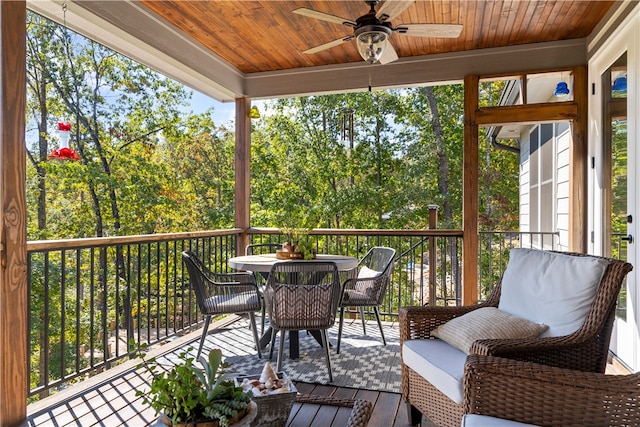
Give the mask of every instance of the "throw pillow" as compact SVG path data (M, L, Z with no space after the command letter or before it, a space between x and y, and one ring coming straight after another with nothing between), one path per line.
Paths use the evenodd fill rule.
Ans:
M479 339L504 339L536 337L547 329L547 325L535 323L511 314L502 311L494 307L483 307L451 320L437 327L431 334L464 352L469 354L469 350L473 342Z
M358 274L358 278L373 278L381 274L381 272L371 269L366 266L363 266L360 270Z
M544 323L550 327L542 336L564 336L577 331L582 325L590 309L598 288L609 262L604 259L586 256L576 256L539 250L518 248L510 250L510 258L503 276L499 309L537 323Z

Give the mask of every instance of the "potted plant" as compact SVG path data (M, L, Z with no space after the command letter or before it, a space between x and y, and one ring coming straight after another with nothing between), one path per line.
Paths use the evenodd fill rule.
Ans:
M152 374L150 389L145 392L138 390L135 395L143 397L143 402L151 406L161 416L158 425L181 426L208 426L227 427L241 420L250 422L247 418L255 415L255 403L251 402L251 395L238 386L228 374L224 373L221 349L211 349L207 359L201 357L199 361L201 367L197 365L194 358L189 355L190 349L178 355L179 363L165 369L153 358L147 359L139 352L142 362L139 366Z

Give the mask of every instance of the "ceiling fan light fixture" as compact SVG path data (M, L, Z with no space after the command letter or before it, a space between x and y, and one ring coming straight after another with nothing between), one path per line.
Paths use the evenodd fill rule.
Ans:
M382 56L388 41L388 38L391 33L391 29L382 25L367 25L359 28L355 31L355 35L358 51L363 59L370 64L374 64L379 62Z

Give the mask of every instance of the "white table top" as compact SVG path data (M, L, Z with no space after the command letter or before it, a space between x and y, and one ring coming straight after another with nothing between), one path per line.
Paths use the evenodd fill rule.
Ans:
M315 259L311 260L281 260L276 258L276 253L271 254L251 255L233 257L228 260L230 267L236 270L263 272L269 272L274 263L279 262L284 262L299 261L306 262L331 261L335 263L339 271L346 271L356 268L358 264L358 259L354 257L337 255L323 254L317 254Z

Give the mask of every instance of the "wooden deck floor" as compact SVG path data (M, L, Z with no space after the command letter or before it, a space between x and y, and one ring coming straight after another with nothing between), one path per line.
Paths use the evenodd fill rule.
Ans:
M137 362L131 361L118 367L89 379L80 384L28 406L28 419L23 425L28 427L97 426L118 426L139 427L153 425L156 421L156 416L153 410L142 403L142 397L135 397L135 391L147 384L147 375L134 369ZM383 392L338 386L295 382L300 393L313 395L363 399L372 402L374 406L369 426L374 427L409 427L407 411L399 393ZM346 425L351 409L325 405L295 403L286 426L294 427L319 426L326 427L341 427ZM171 343L173 349L182 348L191 345L199 339L200 332L196 331ZM158 354L167 353L166 346L156 351ZM377 325L371 324L371 330L377 329ZM246 335L245 329L238 332Z

